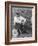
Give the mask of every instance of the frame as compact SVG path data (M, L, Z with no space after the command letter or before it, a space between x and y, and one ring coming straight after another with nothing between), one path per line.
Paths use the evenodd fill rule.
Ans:
M10 1L5 2L5 44L9 45L10 44L34 43L37 42L37 4L36 3L12 2ZM18 25L20 25L19 23L21 23L23 26L21 27L21 26L20 26L21 28L20 29ZM15 31L14 33L16 33L16 34L13 34L13 31L15 30L16 31L18 30L18 32L16 33ZM16 17L16 13L18 17ZM17 18L21 18L17 20ZM19 33L19 37L17 37ZM14 27L14 30L13 30L13 27ZM26 12L24 13L24 11ZM20 15L22 15L21 17ZM15 23L17 24L15 25ZM26 25L24 26L24 24ZM22 29L22 27L24 28ZM14 36L12 37L12 35ZM14 21L14 24L13 21ZM18 22L18 23L15 22ZM19 11L21 11L19 12ZM16 17L16 19L15 18ZM22 32L22 31L24 31ZM22 12L22 13L21 13ZM15 16L14 15L15 15ZM19 15L19 16L18 15ZM25 15L25 16L24 15ZM32 19L31 18L32 18ZM29 19L29 20L28 19ZM17 20L17 21L16 20ZM32 20L32 21L31 20ZM27 23L26 23L27 22ZM29 25L30 24L30 25ZM14 25L14 26L13 26ZM25 30L24 29L25 29ZM13 30L13 31L12 31ZM33 36L33 37L32 37Z

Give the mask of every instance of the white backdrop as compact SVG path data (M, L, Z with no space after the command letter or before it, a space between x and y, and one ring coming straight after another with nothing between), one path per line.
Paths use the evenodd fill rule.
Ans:
M7 45L5 45L5 1L7 1L7 0L0 0L0 46L7 46ZM17 44L17 45L13 45L13 46L38 46L38 43L29 43L29 44ZM19 2L33 2L33 3L38 3L38 0L13 0L13 1L17 1L18 2L19 1ZM8 0L9 2L10 0ZM11 44L10 46L12 46ZM37 17L38 17L38 14ZM11 1L12 1L12 0ZM37 26L38 26L38 25ZM38 32L37 32L38 33Z

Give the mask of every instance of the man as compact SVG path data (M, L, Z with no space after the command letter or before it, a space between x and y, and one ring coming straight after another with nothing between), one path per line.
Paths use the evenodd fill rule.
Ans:
M24 23L26 22L26 18L25 18L22 16L15 16L14 19L14 25L16 30L17 28L18 35L22 34L23 30Z

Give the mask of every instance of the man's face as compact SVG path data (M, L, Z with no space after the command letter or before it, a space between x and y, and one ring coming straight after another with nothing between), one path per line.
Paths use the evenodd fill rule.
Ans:
M23 24L23 26L26 21L26 18L25 18L21 16L17 17L18 22Z

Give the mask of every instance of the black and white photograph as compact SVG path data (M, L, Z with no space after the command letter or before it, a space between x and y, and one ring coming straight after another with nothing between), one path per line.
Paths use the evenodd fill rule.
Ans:
M6 16L5 21L5 26L6 24L5 30L6 28L5 36L5 40L6 44L14 44L27 43L32 43L37 42L37 4L35 3L31 3L17 2L7 2L5 3L6 7L5 5L5 11L6 9L5 14L6 15L5 18Z
M11 18L11 25L12 37L15 38L23 38L28 37L32 37L32 7L12 7L12 11Z

